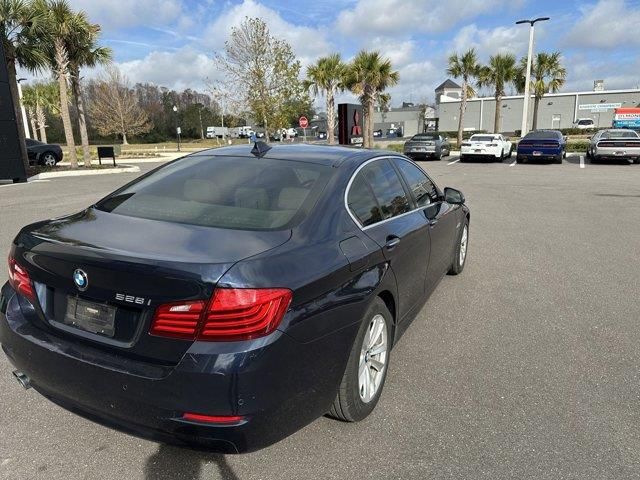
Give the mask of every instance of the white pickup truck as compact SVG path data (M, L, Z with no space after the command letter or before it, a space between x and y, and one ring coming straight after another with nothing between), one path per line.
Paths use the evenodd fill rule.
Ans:
M475 134L461 144L460 153L460 161L463 162L468 159L475 158L479 158L490 159L496 161L501 161L505 158L511 158L513 148L512 143L501 134Z

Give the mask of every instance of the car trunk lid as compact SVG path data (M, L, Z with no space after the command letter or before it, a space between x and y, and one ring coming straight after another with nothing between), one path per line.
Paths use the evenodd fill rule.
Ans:
M130 356L166 364L176 364L192 342L151 336L148 332L157 305L176 301L210 298L218 281L231 266L238 261L279 246L290 239L291 231L245 231L196 226L130 217L101 211L93 208L72 216L34 225L23 230L16 240L14 255L28 271L35 285L41 309L35 323L70 339L96 343ZM102 321L109 316L113 317L113 330L94 328L93 320ZM81 324L72 323L80 317L92 316L98 317ZM76 283L76 276L85 276L86 286Z

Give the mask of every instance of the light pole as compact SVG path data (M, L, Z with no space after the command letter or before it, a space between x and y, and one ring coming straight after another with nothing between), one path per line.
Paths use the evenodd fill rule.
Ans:
M25 106L22 100L22 93L21 82L28 80L25 78L19 78L17 81L18 92L21 111L24 129L26 138L31 138L29 131L28 123ZM33 133L35 137L35 132L33 132Z
M177 137L177 151L179 152L181 151L180 138L181 130L179 126L178 125L178 117L177 113L179 108L175 105L174 104L173 108L175 119L175 125Z
M524 97L523 104L523 111L521 131L521 138L525 136L528 130L528 109L530 101L530 81L533 52L534 32L534 25L538 22L550 20L550 17L541 17L531 20L520 20L515 23L518 24L530 24L530 30L528 51L526 72Z

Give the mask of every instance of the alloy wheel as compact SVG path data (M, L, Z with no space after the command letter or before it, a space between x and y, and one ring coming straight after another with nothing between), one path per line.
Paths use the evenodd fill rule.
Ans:
M388 354L388 340L387 325L384 317L380 314L376 314L370 321L363 342L360 354L358 373L358 382L360 398L364 403L368 403L374 399L380 388L384 377Z
M461 266L464 265L465 260L467 251L468 235L468 227L465 225L463 229L462 235L461 237L459 255L459 263Z
M55 166L56 164L56 158L53 154L49 153L48 153L43 156L43 164L46 166Z

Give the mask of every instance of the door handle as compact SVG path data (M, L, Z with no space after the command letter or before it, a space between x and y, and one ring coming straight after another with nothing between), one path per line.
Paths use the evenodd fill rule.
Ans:
M388 250L391 250L398 246L400 242L400 238L396 236L391 235L387 237L387 240L385 246Z

